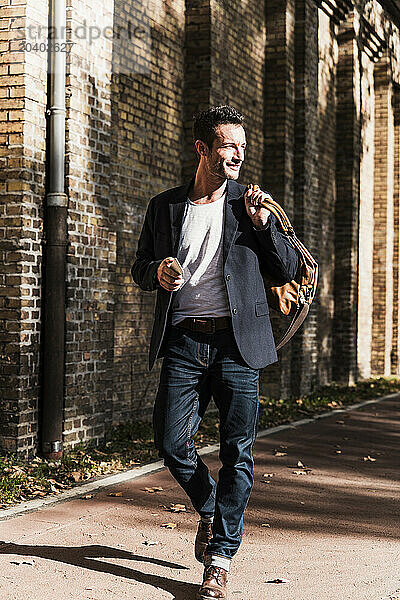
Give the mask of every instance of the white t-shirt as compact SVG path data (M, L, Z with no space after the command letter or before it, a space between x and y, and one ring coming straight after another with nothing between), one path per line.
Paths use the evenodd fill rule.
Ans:
M184 282L174 296L172 307L172 325L176 325L180 321L187 317L218 317L230 315L228 300L223 277L223 257L222 253L224 212L226 193L219 200L206 204L197 204L187 199L177 257L183 268L183 276Z

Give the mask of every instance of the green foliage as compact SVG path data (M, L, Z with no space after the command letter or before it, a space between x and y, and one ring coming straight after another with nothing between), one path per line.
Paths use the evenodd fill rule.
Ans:
M318 392L299 398L277 399L260 396L259 429L270 427L309 417L325 411L358 403L364 400L376 398L400 391L400 379L393 377L386 378L382 377L363 381L353 386L343 386L335 384L321 388ZM200 446L212 442L218 441L218 414L206 415L195 438L196 445Z
M400 379L393 377L386 378L382 377L362 381L353 386L345 386L334 384L321 388L318 392L299 398L293 398L275 400L271 398L260 398L260 428L268 427L290 422L297 419L306 418L330 409L336 409L360 402L364 400L376 398L400 391Z
M10 505L18 502L48 495L52 493L57 494L79 483L101 475L113 473L150 462L157 458L157 452L154 447L152 427L149 423L139 422L127 422L107 431L104 444L97 446L92 442L79 444L72 449L65 452L60 461L52 461L37 457L27 460L18 459L15 455L0 456L0 507L5 508Z

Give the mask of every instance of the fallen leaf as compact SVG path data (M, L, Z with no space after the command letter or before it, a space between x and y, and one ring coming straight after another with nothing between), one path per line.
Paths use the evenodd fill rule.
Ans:
M286 456L287 454L286 452L276 451L275 451L274 455L278 457Z
M176 528L177 525L174 523L164 523L160 525L161 527L169 529L173 529Z
M107 494L108 496L117 497L121 497L123 496L123 492L122 491L118 491L116 492L111 492Z
M301 470L302 472L307 473L312 471L312 469L308 467L303 467ZM287 465L287 468L294 469L298 470L296 468L296 466L292 465Z
M168 510L171 512L177 513L180 512L186 512L186 506L182 504L171 504Z
M264 523L260 526L264 527L268 527L269 529L270 525L271 524L265 523Z
M291 472L294 474L299 475L305 475L309 472L306 470L295 470Z
M68 487L68 486L54 479L49 479L48 481L52 484L57 487L64 488Z
M83 499L90 499L94 497L94 494L86 494L86 495L81 498Z
M159 491L163 491L163 488L161 487L147 487L141 490L150 493L154 493Z
M339 420L335 422L338 424L344 424L344 421L343 420Z
M75 482L79 482L81 479L81 473L78 471L72 471L70 475Z
M297 464L298 467L305 468L304 464L300 461L298 461Z
M376 458L374 458L368 455L367 457L363 457L364 462L365 461L369 461L373 462L376 461Z
M141 544L148 546L154 546L159 544L159 542L157 541L146 540Z
M337 454L341 454L343 452L340 450L335 450L336 455Z

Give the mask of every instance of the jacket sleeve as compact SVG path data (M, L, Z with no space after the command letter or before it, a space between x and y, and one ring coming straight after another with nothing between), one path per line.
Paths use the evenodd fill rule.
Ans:
M298 268L298 255L289 238L278 230L276 216L270 213L267 223L266 228L262 230L257 230L253 227L253 231L260 249L258 256L260 262L272 279L281 285L294 279Z
M154 251L154 204L152 199L147 209L144 222L138 243L136 254L136 259L131 268L132 279L136 282L143 291L153 291L161 287L158 281L157 270L162 260L155 260Z

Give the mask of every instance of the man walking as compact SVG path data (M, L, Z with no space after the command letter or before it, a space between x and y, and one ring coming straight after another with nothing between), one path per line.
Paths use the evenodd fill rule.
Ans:
M158 290L149 357L150 370L158 357L164 356L153 416L155 444L170 471L188 495L200 518L195 544L195 557L205 565L203 580L197 599L226 598L227 575L231 561L242 540L243 516L253 483L253 450L258 420L259 371L264 367L277 361L277 357L261 270L265 270L279 285L294 279L298 265L297 252L278 230L275 216L259 204L268 195L259 189L249 190L236 182L245 156L246 138L242 115L232 106L212 107L198 114L193 124L194 144L200 159L195 175L189 183L163 192L150 200L131 273L133 280L144 290ZM193 438L212 395L218 408L220 420L220 457L222 465L217 484L194 448ZM176 256L184 272L179 275L173 262Z

